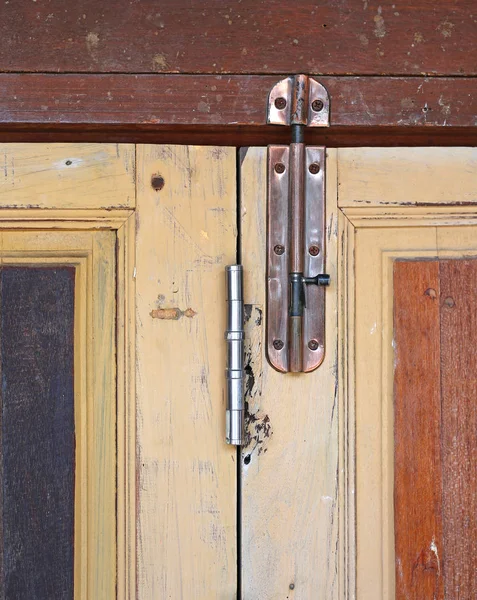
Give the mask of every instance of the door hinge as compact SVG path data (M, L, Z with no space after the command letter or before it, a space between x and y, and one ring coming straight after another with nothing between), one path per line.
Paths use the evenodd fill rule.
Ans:
M225 337L227 345L226 356L226 442L235 445L242 445L244 433L244 323L243 296L243 270L242 265L225 266L226 281L227 319Z
M295 75L278 82L271 90L268 101L268 124L290 125L292 143L288 146L268 146L268 220L267 245L267 357L272 366L282 372L308 372L317 368L324 359L325 345L325 287L329 285L330 277L324 273L326 253L325 242L325 147L304 146L305 127L329 127L329 95L321 84L305 75Z

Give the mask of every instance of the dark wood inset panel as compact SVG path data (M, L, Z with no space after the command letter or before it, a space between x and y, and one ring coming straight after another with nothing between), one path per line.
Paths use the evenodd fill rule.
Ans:
M74 477L75 455L73 362L74 358L74 268L5 267L0 270L0 320L2 425L1 429L2 503L2 576L3 598L22 600L62 600L73 597Z
M396 573L396 600L443 600L442 569L441 471L440 440L441 417L440 392L439 266L437 262L396 262L394 268L395 411L394 416L395 448L395 471L394 478Z
M442 416L443 494L442 513L446 561L444 565L445 585L445 599L475 599L477 592L477 260L448 260L440 262L441 308L441 348Z

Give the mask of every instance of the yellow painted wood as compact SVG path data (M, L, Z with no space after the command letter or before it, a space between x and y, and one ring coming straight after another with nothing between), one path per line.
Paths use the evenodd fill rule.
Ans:
M246 323L247 415L248 444L242 451L242 569L243 597L247 599L310 598L337 599L339 592L338 569L338 460L337 283L337 247L338 217L336 204L337 192L336 150L328 150L326 223L327 233L327 271L331 276L331 284L326 293L326 354L324 362L317 371L309 374L280 374L271 367L264 356L265 340L266 224L266 148L249 148L242 162L241 175L242 260L244 267L245 297L250 317Z
M45 208L76 209L135 208L135 188L134 175L135 147L131 144L109 144L61 143L45 144L5 143L0 145L0 169L3 176L0 179L0 208Z
M477 205L477 148L420 148L344 148L338 150L339 162L338 178L339 182L339 207L364 206L403 206L426 204L444 205L449 204L470 204Z
M117 415L117 531L117 600L133 600L136 596L136 450L135 361L135 228L135 215L132 215L117 232L118 285L117 290L117 396L118 400Z
M138 522L137 570L138 600L165 598L205 600L234 598L236 591L236 450L225 444L224 418L225 318L225 290L224 265L235 262L236 240L236 200L235 149L210 147L137 146L137 245L136 264L137 406ZM174 320L155 319L151 313L158 308L178 308L181 312L191 311ZM152 175L163 176L164 187L156 192L151 185Z
M115 233L111 231L10 231L0 230L0 261L2 265L70 265L76 267L75 292L75 420L76 442L75 518L75 599L96 598L114 598L116 585L116 438L115 315Z

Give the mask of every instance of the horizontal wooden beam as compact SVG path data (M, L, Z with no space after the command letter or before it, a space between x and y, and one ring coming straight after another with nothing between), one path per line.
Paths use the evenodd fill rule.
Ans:
M246 126L257 127L266 125L266 105L268 93L280 76L101 75L0 74L0 125L84 125L119 126L134 125L149 129L177 126L226 127ZM328 90L331 98L331 126L336 127L392 127L396 126L427 127L472 127L477 125L477 78L460 78L332 77L318 77Z
M362 74L367 75L476 75L477 13L474 0L356 0L300 0L296 2L244 0L237 2L174 0L144 0L133 2L129 0L82 0L66 3L62 0L43 0L39 2L2 2L0 60L1 70L10 72L187 73L275 73L288 74L302 72L332 75Z
M287 142L289 134L287 128L266 125L266 104L268 92L280 76L102 75L0 74L0 140L29 141L55 139L59 141L135 141L246 145ZM308 129L306 142L333 145L473 144L477 122L477 78L319 77L319 81L327 87L331 98L331 128Z

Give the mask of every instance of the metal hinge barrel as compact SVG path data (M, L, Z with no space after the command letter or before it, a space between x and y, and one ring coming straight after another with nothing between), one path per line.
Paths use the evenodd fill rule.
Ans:
M225 268L226 282L227 322L225 336L227 346L226 387L226 442L235 445L242 445L244 437L244 322L243 299L243 270L242 265L230 265Z

